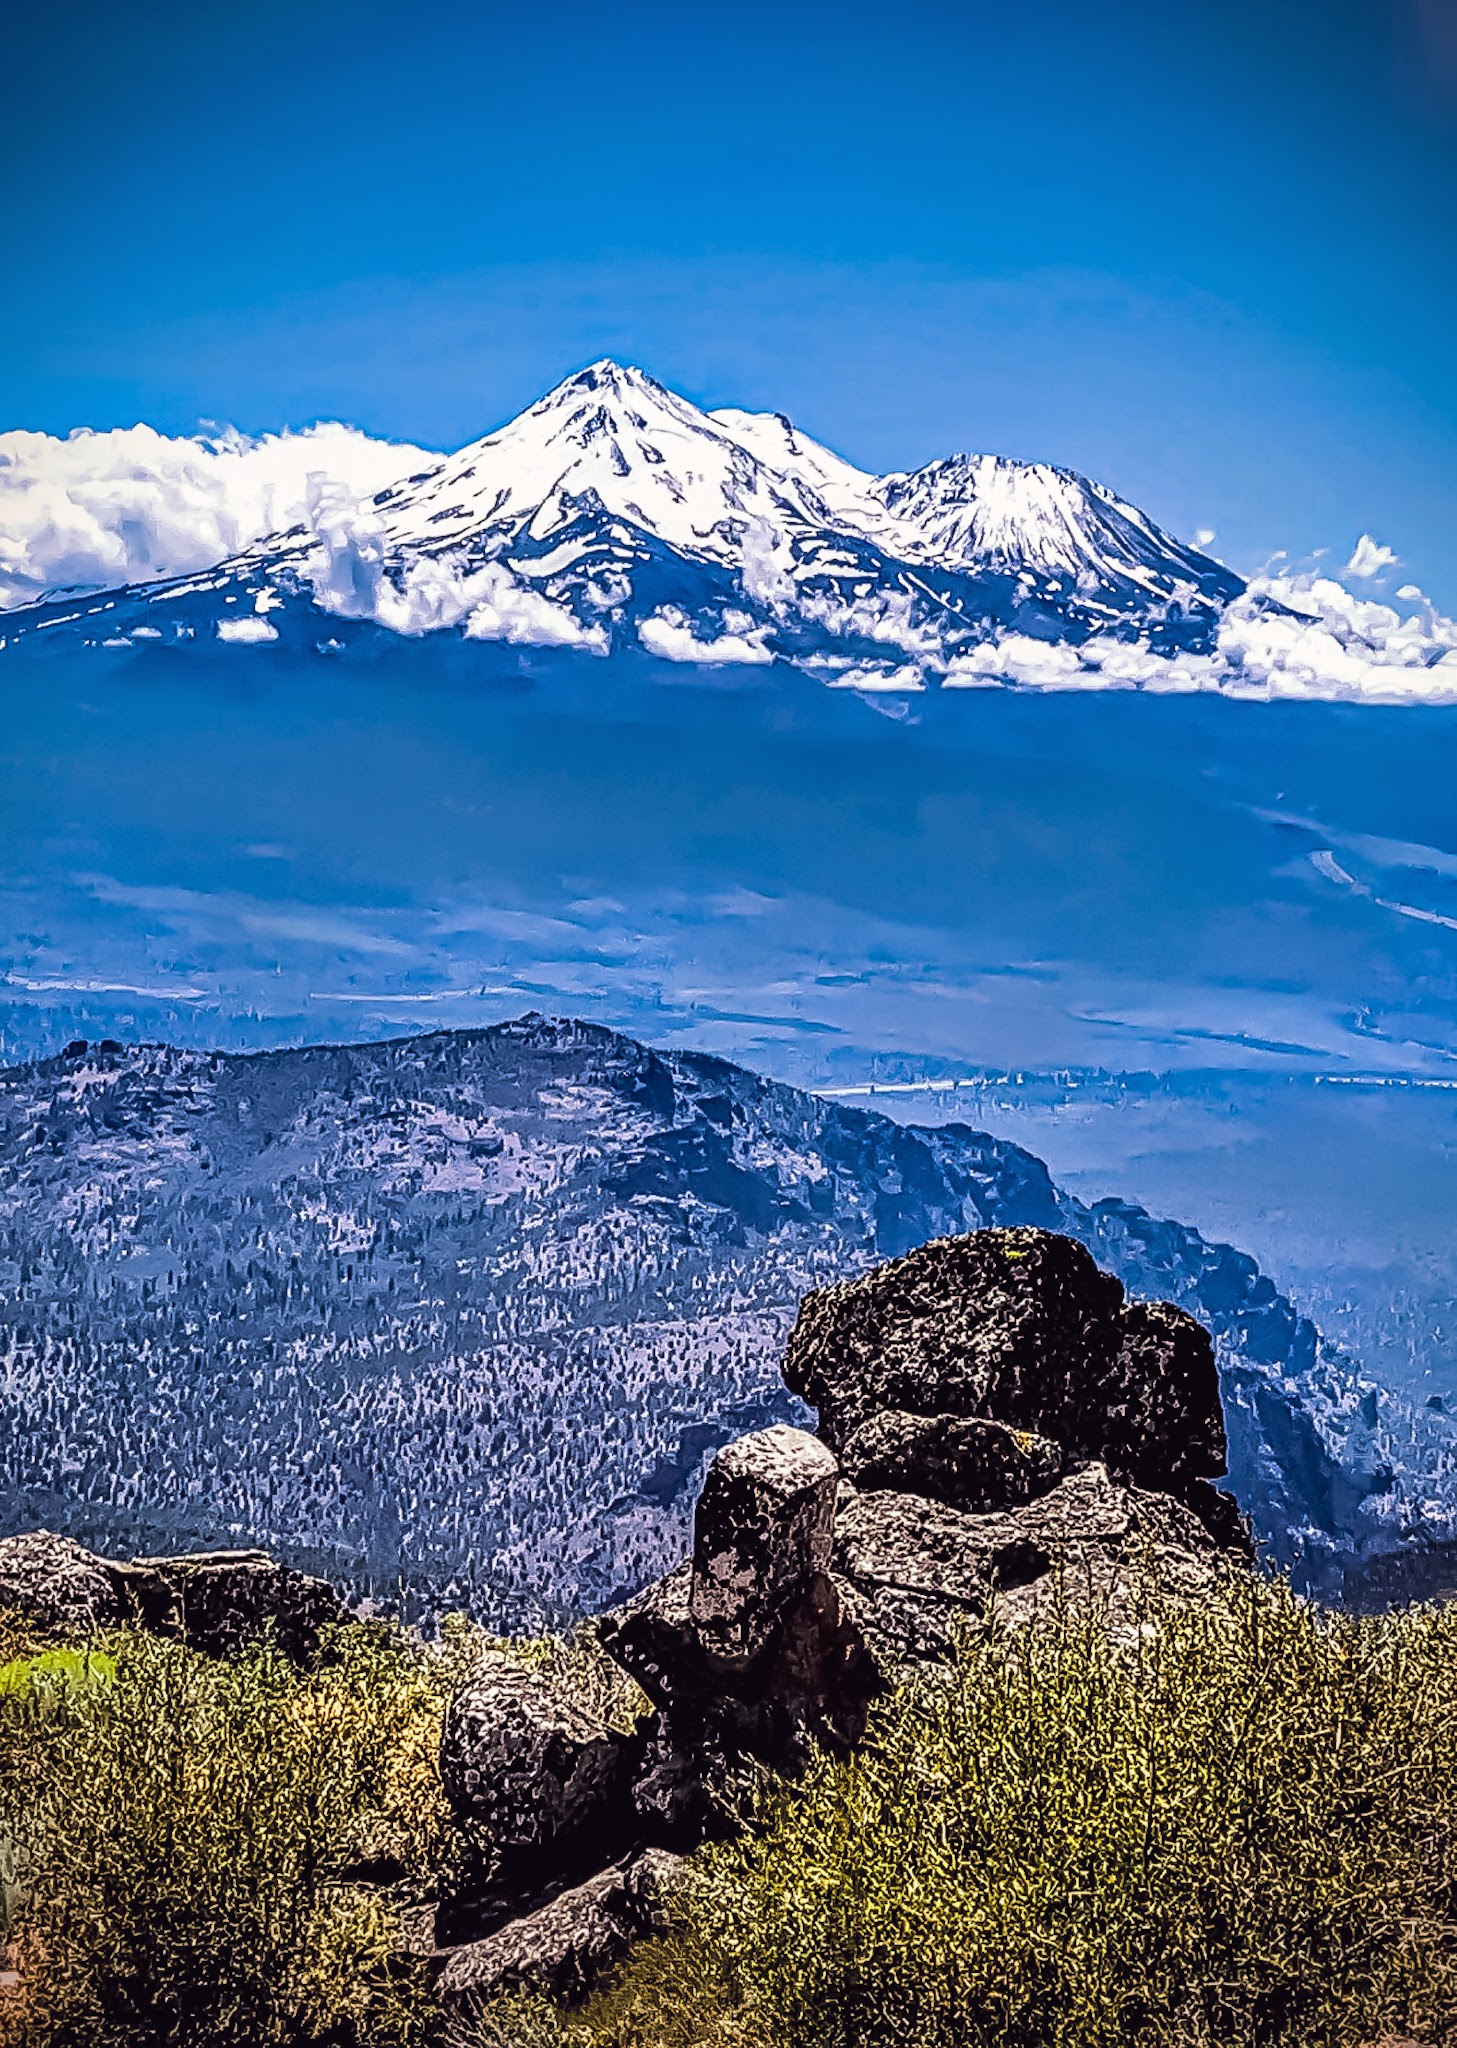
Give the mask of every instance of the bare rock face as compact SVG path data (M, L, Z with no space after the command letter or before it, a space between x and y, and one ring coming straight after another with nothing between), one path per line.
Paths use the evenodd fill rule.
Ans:
M846 1488L837 1519L836 1568L870 1651L886 1674L952 1654L959 1625L993 1610L1008 1625L1028 1620L1042 1604L1059 1599L1104 1609L1114 1627L1155 1587L1161 1597L1198 1597L1226 1566L1226 1554L1194 1513L1172 1497L1118 1483L1099 1462L1081 1467L1033 1502L1009 1512L968 1514L918 1496L890 1491L860 1494Z
M45 1634L82 1635L121 1624L129 1617L120 1581L113 1567L70 1538L47 1531L35 1531L0 1540L0 1610L9 1610Z
M220 1551L136 1560L124 1570L134 1614L143 1625L179 1635L191 1647L217 1657L232 1656L269 1633L287 1658L305 1663L318 1649L320 1631L347 1619L345 1603L328 1583L285 1566L262 1551Z
M602 1644L635 1678L661 1713L633 1799L643 1825L674 1841L690 1840L713 1826L713 1788L760 1766L788 1773L804 1767L817 1745L842 1753L858 1740L879 1681L830 1572L838 1463L825 1446L803 1431L777 1425L724 1448L711 1468L696 1511L693 1561L603 1620Z
M663 1902L681 1870L681 1859L667 1851L652 1848L628 1862L608 1868L482 1938L449 1951L435 1979L435 1995L447 2009L521 1990L557 2000L578 2000L625 1956L632 1940L664 1929Z
M1078 1244L1034 1229L945 1240L803 1303L785 1375L821 1412L821 1439L780 1425L727 1445L711 1466L696 1510L692 1560L599 1622L600 1646L634 1677L656 1710L637 1744L612 1737L521 1667L494 1661L452 1706L441 1768L455 1812L485 1861L484 1892L446 1923L475 1937L445 1959L436 1987L446 2004L517 1988L579 1998L648 1926L653 1858L737 1826L740 1794L770 1773L797 1774L821 1748L844 1755L864 1736L870 1702L915 1663L952 1656L960 1632L991 1612L1015 1626L1056 1600L1095 1609L1115 1629L1135 1624L1146 1600L1201 1596L1245 1545L1238 1509L1209 1483L1223 1465L1223 1432L1212 1349L1205 1331L1174 1307L1131 1303Z
M1121 1285L1075 1241L1040 1229L991 1229L931 1243L862 1277L806 1296L789 1343L784 1373L791 1387L820 1410L820 1433L831 1447L887 1476L882 1439L858 1434L887 1414L997 1422L1062 1447L1064 1466L1095 1459L1129 1482L1176 1492L1224 1471L1225 1436L1212 1343L1204 1328L1174 1306L1126 1303ZM977 1503L970 1476L948 1483L946 1423L919 1437L899 1424L896 1484L968 1507L1007 1499L1007 1481L988 1455L993 1498ZM1016 1468L1018 1483L1033 1476L1025 1463ZM1042 1476L1057 1477L1044 1453Z
M545 1677L503 1654L491 1654L452 1702L443 1732L440 1761L442 1783L457 1823L479 1857L477 1876L485 1896L528 1897L545 1885L570 1880L620 1855L630 1834L626 1791L642 1750L638 1739L612 1730Z
M845 1477L861 1490L913 1491L955 1507L997 1510L1018 1506L1049 1490L1063 1473L1067 1455L1061 1446L1035 1432L993 1420L946 1415L928 1416L893 1410L874 1415L851 1431L841 1459Z
M838 1465L826 1446L804 1431L777 1425L728 1445L714 1459L697 1506L689 1606L690 1618L704 1646L727 1661L748 1662L763 1648L786 1596L803 1583L830 1570Z
M345 1604L327 1583L295 1571L256 1551L202 1553L194 1556L117 1561L99 1557L70 1539L42 1531L0 1540L0 1607L10 1607L46 1634L77 1635L130 1623L213 1656L229 1656L270 1633L284 1654L302 1663L316 1651L321 1628L346 1619Z

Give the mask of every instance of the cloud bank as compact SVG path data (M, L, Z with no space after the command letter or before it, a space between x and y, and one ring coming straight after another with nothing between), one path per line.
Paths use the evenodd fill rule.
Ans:
M1307 572L1260 576L1223 613L1214 654L1163 654L1144 642L1095 635L1080 646L1008 633L950 661L940 679L946 687L979 687L1006 682L1052 690L1138 688L1159 693L1209 691L1256 700L1297 699L1401 704L1457 702L1457 622L1443 615L1413 586L1402 586L1402 607L1358 596L1329 574Z
M331 423L253 440L229 431L214 438L171 438L144 426L101 432L80 429L64 439L24 430L0 434L0 609L26 604L60 588L103 588L207 569L263 536L309 520L311 499L325 478L355 498L365 498L438 458L412 445L376 440L348 426Z

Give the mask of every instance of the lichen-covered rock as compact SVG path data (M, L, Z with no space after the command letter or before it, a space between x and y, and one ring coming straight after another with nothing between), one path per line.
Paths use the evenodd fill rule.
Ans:
M478 1854L480 1882L492 1894L516 1889L524 1897L543 1884L569 1879L618 1857L630 1838L628 1787L641 1753L641 1739L612 1729L542 1674L503 1654L491 1652L449 1706L442 1738L440 1763L443 1788L461 1830Z
M562 2002L580 1999L624 1957L633 1939L664 1930L664 1900L681 1872L681 1858L656 1848L599 1873L486 1936L450 1951L441 1961L435 1981L436 1998L448 2009L512 1992L528 1992Z
M844 1476L862 1491L889 1489L917 1494L958 1508L992 1510L1018 1506L1049 1490L1063 1474L1067 1453L1047 1437L991 1419L941 1415L926 1416L893 1409L873 1416L853 1429L841 1453Z
M118 1625L127 1619L127 1606L116 1569L72 1539L49 1531L34 1531L0 1540L0 1609L16 1614L44 1634L82 1635Z
M817 1746L843 1753L858 1740L879 1681L830 1572L838 1467L826 1447L801 1431L776 1426L725 1448L708 1474L696 1514L693 1561L601 1620L602 1645L634 1678L661 1713L632 1796L643 1830L675 1843L691 1841L715 1826L733 1787L762 1767L790 1774L805 1767Z
M748 1662L764 1647L786 1595L830 1568L838 1465L832 1453L814 1435L778 1424L731 1443L717 1455L707 1475L695 1512L689 1615L705 1646L724 1660Z
M1060 1599L1105 1610L1114 1626L1145 1596L1199 1598L1229 1566L1229 1558L1195 1513L1168 1495L1121 1484L1098 1462L1071 1473L1048 1493L1014 1511L970 1514L913 1495L887 1491L861 1494L845 1487L838 1510L835 1568L856 1621L887 1683L904 1666L951 1655L959 1628L992 1608L1010 1625L1026 1620L1048 1601Z
M886 1411L992 1420L1047 1438L1078 1460L1099 1459L1120 1477L1173 1490L1224 1471L1225 1438L1216 1367L1208 1332L1176 1307L1125 1303L1121 1284L1072 1239L1034 1228L986 1230L932 1242L857 1279L806 1296L786 1352L785 1376L792 1388L820 1410L820 1435L838 1452L874 1417Z

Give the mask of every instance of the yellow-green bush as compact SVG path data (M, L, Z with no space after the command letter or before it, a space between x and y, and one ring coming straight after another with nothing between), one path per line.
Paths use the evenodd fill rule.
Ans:
M1198 1609L1164 1610L1120 1644L1093 1618L1059 1614L1015 1636L988 1627L969 1638L957 1668L917 1678L880 1712L864 1751L769 1799L747 1838L699 1857L681 1896L679 1934L638 1951L616 1987L558 2025L555 2039L576 2048L1033 2048L1345 2047L1398 2035L1430 2043L1457 2035L1457 1612L1421 1611L1375 1620L1319 1616L1277 1587L1247 1585ZM517 2012L522 2041L547 2040L541 2013ZM512 2014L500 2008L482 2039L508 2040Z
M235 1662L219 1662L139 1632L122 1632L93 1647L14 1656L0 1673L0 1847L18 1988L0 2001L0 2038L31 2048L243 2048L312 2042L406 2048L422 2038L427 2014L420 1965L402 1954L396 1910L388 1894L350 1881L350 1862L385 1856L409 1879L439 1867L451 1844L435 1768L441 1716L465 1646L427 1651L384 1624L339 1629L313 1671L301 1675L267 1644Z
M1278 1588L1248 1583L1195 1608L1151 1609L1143 1629L1114 1637L1093 1617L1054 1613L1024 1632L972 1631L953 1670L925 1672L882 1706L863 1751L765 1799L743 1838L692 1860L672 1936L640 1947L616 1983L575 2014L518 1997L454 2031L449 2048L1127 2048L1349 2048L1396 2037L1457 2047L1457 1610L1419 1610L1374 1621L1319 1615ZM436 1651L375 1625L342 1630L314 1671L299 1675L267 1647L226 1665L132 1632L63 1653L0 1636L0 1876L6 1877L20 1989L0 1996L0 2041L22 2048L419 2048L439 2026L401 1941L394 1894L352 1880L351 1863L384 1856L418 1880L452 1854L434 1760L444 1702L481 1640L459 1629ZM514 1646L630 1718L590 1643L569 1649Z

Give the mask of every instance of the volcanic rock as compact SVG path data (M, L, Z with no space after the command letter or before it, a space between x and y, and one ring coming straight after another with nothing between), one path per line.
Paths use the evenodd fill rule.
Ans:
M435 1982L436 1997L449 2008L517 1990L561 2000L579 1999L625 1955L632 1940L664 1929L663 1901L681 1870L681 1858L661 1849L650 1849L626 1864L612 1866L481 1939L453 1949L445 1957Z
M138 1559L124 1569L133 1615L142 1624L163 1633L176 1633L191 1647L212 1656L227 1658L269 1633L283 1654L296 1663L306 1663L317 1651L321 1630L346 1620L348 1610L338 1594L323 1580L298 1572L259 1550L203 1552L185 1556Z
M633 1800L645 1825L681 1841L713 1824L714 1790L761 1766L788 1773L804 1768L817 1745L843 1754L859 1737L879 1681L830 1572L838 1465L829 1450L804 1432L777 1425L725 1448L710 1469L696 1512L693 1561L602 1620L602 1645L639 1683L661 1714Z
M489 1896L528 1898L553 1883L569 1882L619 1856L631 1840L627 1787L641 1756L641 1739L613 1730L544 1675L503 1654L490 1652L448 1709L440 1753L441 1781L456 1821L479 1857L476 1877Z
M0 1610L9 1610L45 1634L86 1634L121 1624L127 1617L127 1609L116 1569L72 1539L47 1531L35 1531L0 1540Z
M834 1455L811 1434L778 1424L729 1445L713 1460L697 1505L689 1604L690 1616L704 1646L726 1661L747 1662L763 1647L784 1599L803 1583L828 1572L833 1544L833 1523L839 1471Z
M859 1431L884 1412L998 1422L1062 1446L1067 1464L1098 1459L1118 1478L1174 1492L1224 1471L1225 1436L1212 1343L1202 1326L1170 1304L1126 1303L1121 1285L1074 1240L1035 1228L991 1229L935 1241L857 1279L809 1294L790 1337L784 1372L791 1387L819 1409L821 1435L832 1448L860 1458ZM916 1458L917 1440L901 1425L897 1482L916 1492L947 1494L945 1428L924 1435L924 1459ZM964 1507L974 1505L968 1478L952 1487ZM992 1491L1006 1493L993 1462ZM1044 1476L1056 1477L1044 1455Z
M890 1489L917 1493L954 1507L996 1510L1018 1506L1049 1490L1063 1473L1067 1453L1049 1438L990 1419L944 1415L926 1416L893 1409L873 1416L850 1432L841 1461L846 1478L861 1490Z
M68 1538L40 1530L0 1541L0 1608L12 1608L45 1634L74 1635L130 1624L215 1656L230 1656L270 1632L285 1656L302 1663L317 1651L320 1628L346 1619L345 1604L327 1583L292 1570L258 1551L215 1552L184 1556L121 1561L104 1559Z
M907 1666L952 1655L960 1628L992 1611L1007 1625L1022 1622L1051 1601L1101 1607L1116 1629L1137 1608L1140 1599L1201 1596L1227 1567L1227 1555L1193 1511L1170 1496L1120 1484L1098 1462L1079 1468L1038 1499L1011 1512L969 1514L917 1496L891 1491L841 1494L834 1564L868 1648L887 1679Z

